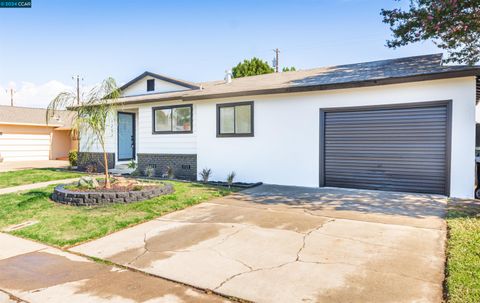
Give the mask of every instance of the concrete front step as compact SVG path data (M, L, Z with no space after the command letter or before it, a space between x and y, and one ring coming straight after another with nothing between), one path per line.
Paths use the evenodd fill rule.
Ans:
M130 174L135 170L134 168L130 168L129 169L128 164L117 164L114 169L111 169L110 172L111 174L116 175Z

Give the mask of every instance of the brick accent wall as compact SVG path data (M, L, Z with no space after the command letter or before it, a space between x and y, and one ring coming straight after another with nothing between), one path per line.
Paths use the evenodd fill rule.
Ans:
M78 152L78 157L77 164L78 170L85 171L87 167L89 164L96 165L97 169L97 172L104 172L103 153L93 152ZM109 169L113 169L115 166L115 153L107 153Z
M173 167L174 177L178 179L192 180L193 181L197 180L197 154L153 154L141 153L137 155L137 160L138 168L143 174L147 167L153 167L155 170L155 175L160 177L167 172L167 166Z

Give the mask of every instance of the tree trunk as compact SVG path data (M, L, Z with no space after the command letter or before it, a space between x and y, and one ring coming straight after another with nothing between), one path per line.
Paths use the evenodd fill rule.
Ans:
M108 163L108 159L107 154L105 150L105 148L103 148L104 163L105 179L105 185L104 185L106 189L110 189L111 187L109 175Z

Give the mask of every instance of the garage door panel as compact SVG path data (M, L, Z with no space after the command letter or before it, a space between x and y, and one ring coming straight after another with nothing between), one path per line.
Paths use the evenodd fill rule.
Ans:
M436 117L437 115L441 115L446 116L447 112L444 108L436 107L438 108L428 107L422 108L415 108L389 109L379 110L381 109L371 110L356 110L354 109L350 111L337 111L325 119L332 119L330 120L339 119L344 119L349 118L353 116L356 118L363 118L367 117L383 119L387 117L394 117L397 119L402 119L420 117Z
M45 133L41 134L9 133L3 133L0 137L0 153L5 162L16 161L24 161L47 160L50 158L50 151L51 147L50 142L50 135Z
M50 145L41 144L37 145L1 145L0 143L0 148L2 156L5 152L10 151L33 151L31 150L38 151L49 151L50 149Z
M350 183L342 181L337 183L333 182L327 186L334 187L338 187L358 189L377 190L389 191L408 192L420 193L433 194L437 194L444 189L439 187L437 188L428 186L424 186L420 185L415 187L410 185L406 186L398 185L380 184L376 185L371 183L360 183L356 182Z
M405 191L412 192L439 193L443 194L447 193L447 156L448 112L447 103L441 105L409 108L380 109L376 108L358 110L352 109L345 111L339 110L327 111L322 116L323 145L322 156L323 181L324 185L331 186Z
M385 181L385 183L392 182L396 182L399 184L412 184L425 183L443 185L445 181L445 178L437 178L430 176L419 176L411 172L407 173L399 173L389 172L388 174L381 172L363 170L364 171L359 171L353 175L348 172L336 171L331 174L327 174L327 177L332 180L340 179L347 180L351 179L354 180L360 178L364 181Z
M407 152L389 151L387 150L382 152L362 151L354 151L344 152L340 155L338 151L332 151L327 153L327 158L329 157L342 159L359 158L364 157L369 159L371 158L375 159L384 158L395 158L399 159L416 158L418 157L427 160L431 158L436 159L444 159L445 155L445 152L439 151L433 151L429 154L424 153L420 152L412 152L414 151Z
M417 115L419 116L407 116L395 118L392 116L383 117L379 116L373 117L356 117L354 121L375 124L388 123L393 117L398 124L398 122L405 123L410 122L422 124L421 123L435 122L438 121L436 116L432 115L433 116L423 116ZM333 124L338 125L343 123L346 124L351 124L352 116L348 116L344 117L338 117L327 119L327 121ZM437 116L445 118L447 116L442 114Z
M437 174L443 172L443 167L432 168L427 166L419 167L405 167L389 165L382 165L381 168L383 170L387 170L393 174L410 174L414 176L419 175L419 174L428 178L432 174ZM326 166L326 169L332 172L339 173L356 173L356 175L365 171L369 171L367 172L378 170L380 166L371 165L343 165L345 166L339 165L333 166ZM418 171L421 170L421 172ZM434 178L437 179L437 177Z

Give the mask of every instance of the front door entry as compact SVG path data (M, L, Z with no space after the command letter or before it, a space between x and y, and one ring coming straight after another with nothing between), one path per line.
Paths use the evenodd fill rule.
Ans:
M135 113L118 112L118 160L123 161L135 159Z

